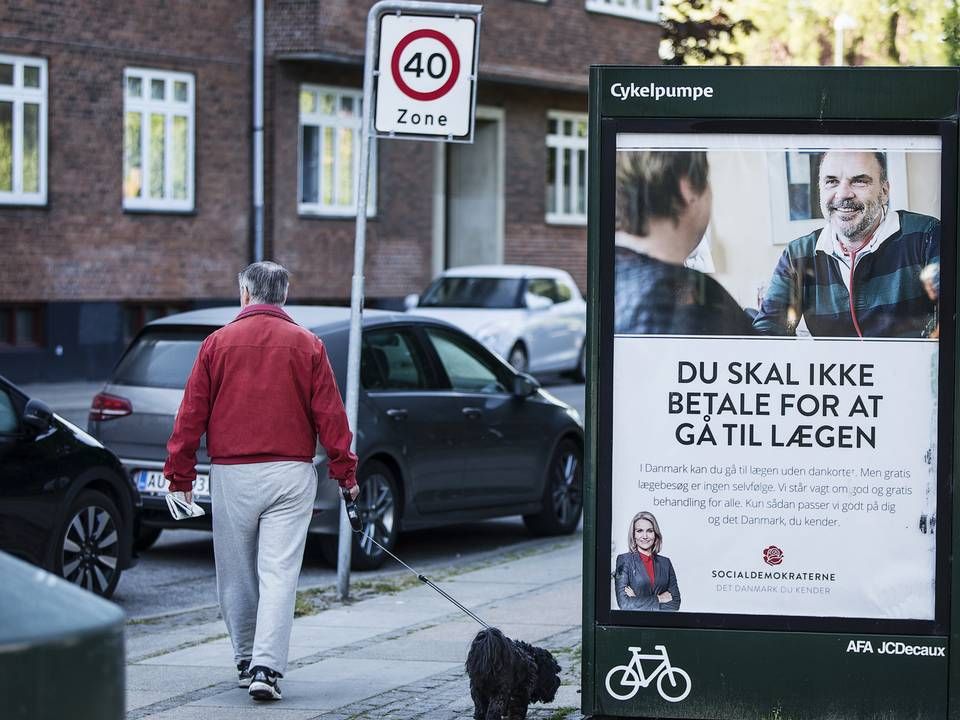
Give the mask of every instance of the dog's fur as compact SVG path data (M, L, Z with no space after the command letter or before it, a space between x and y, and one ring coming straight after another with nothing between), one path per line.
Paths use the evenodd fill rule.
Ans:
M489 628L478 633L471 645L465 667L470 680L470 688L475 707L474 720L525 720L529 702L552 702L560 684L559 674L560 666L549 651L506 637L499 629Z

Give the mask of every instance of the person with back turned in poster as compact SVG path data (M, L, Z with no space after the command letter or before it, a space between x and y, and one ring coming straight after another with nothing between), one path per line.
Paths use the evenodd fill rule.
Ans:
M628 552L617 556L614 576L617 602L621 610L678 611L680 607L681 599L676 575L670 559L660 554L663 540L659 525L654 515L647 511L640 511L632 518L628 531Z
M928 296L920 276L923 268L939 262L941 226L936 218L902 210L889 212L890 187L887 172L887 158L884 152L829 150L821 159L818 175L821 209L825 222L825 227L790 242L779 260L753 324L758 333L773 335L795 335L802 320L808 332L815 337L927 337L935 324L935 302Z
M617 193L617 225L615 259L615 334L753 335L749 317L723 287L707 275L684 265L702 239L711 217L712 193L708 179L707 153L700 151L631 151L622 153L618 160Z
M329 473L354 500L359 492L355 478L357 459L350 449L352 435L324 345L314 334L296 324L283 309L289 286L289 271L274 262L259 262L250 265L239 274L241 310L234 320L205 339L187 382L172 434L167 445L168 457L163 470L171 492L183 492L188 503L191 499L197 449L204 432L211 461L210 477L215 562L220 606L233 646L240 684L255 700L281 700L278 680L286 669L298 578L317 491L317 472L312 462L318 438L327 453Z

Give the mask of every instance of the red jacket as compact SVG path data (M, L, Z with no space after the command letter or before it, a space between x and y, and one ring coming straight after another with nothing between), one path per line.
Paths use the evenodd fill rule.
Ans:
M312 461L318 439L327 452L329 473L344 488L354 487L357 458L350 450L352 435L325 348L315 335L296 324L278 305L247 305L231 323L211 334L202 345L186 385L184 395L167 448L168 456L163 471L172 491L191 491L196 474L196 454L202 434L207 433L207 450L213 464L243 464L276 461Z

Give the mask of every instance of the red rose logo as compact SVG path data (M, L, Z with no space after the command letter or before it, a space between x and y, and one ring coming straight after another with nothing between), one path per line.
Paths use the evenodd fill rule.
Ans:
M771 566L780 565L783 561L783 552L779 547L772 545L763 550L763 556L764 562Z

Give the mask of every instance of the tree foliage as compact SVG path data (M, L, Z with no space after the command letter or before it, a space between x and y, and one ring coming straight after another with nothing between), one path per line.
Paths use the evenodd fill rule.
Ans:
M946 48L946 61L951 65L960 65L960 2L957 0L948 0L948 5L943 22L944 40Z
M957 7L959 0L665 0L663 12L664 38L660 53L668 64L739 63L754 65L833 65L836 36L833 24L838 16L847 15L854 27L842 31L843 62L848 65L923 65L960 64L960 12Z
M723 3L712 0L665 0L662 7L662 25L664 29L661 45L661 55L667 65L714 64L730 65L743 64L744 56L737 46L738 40L757 29L749 18L732 19Z

